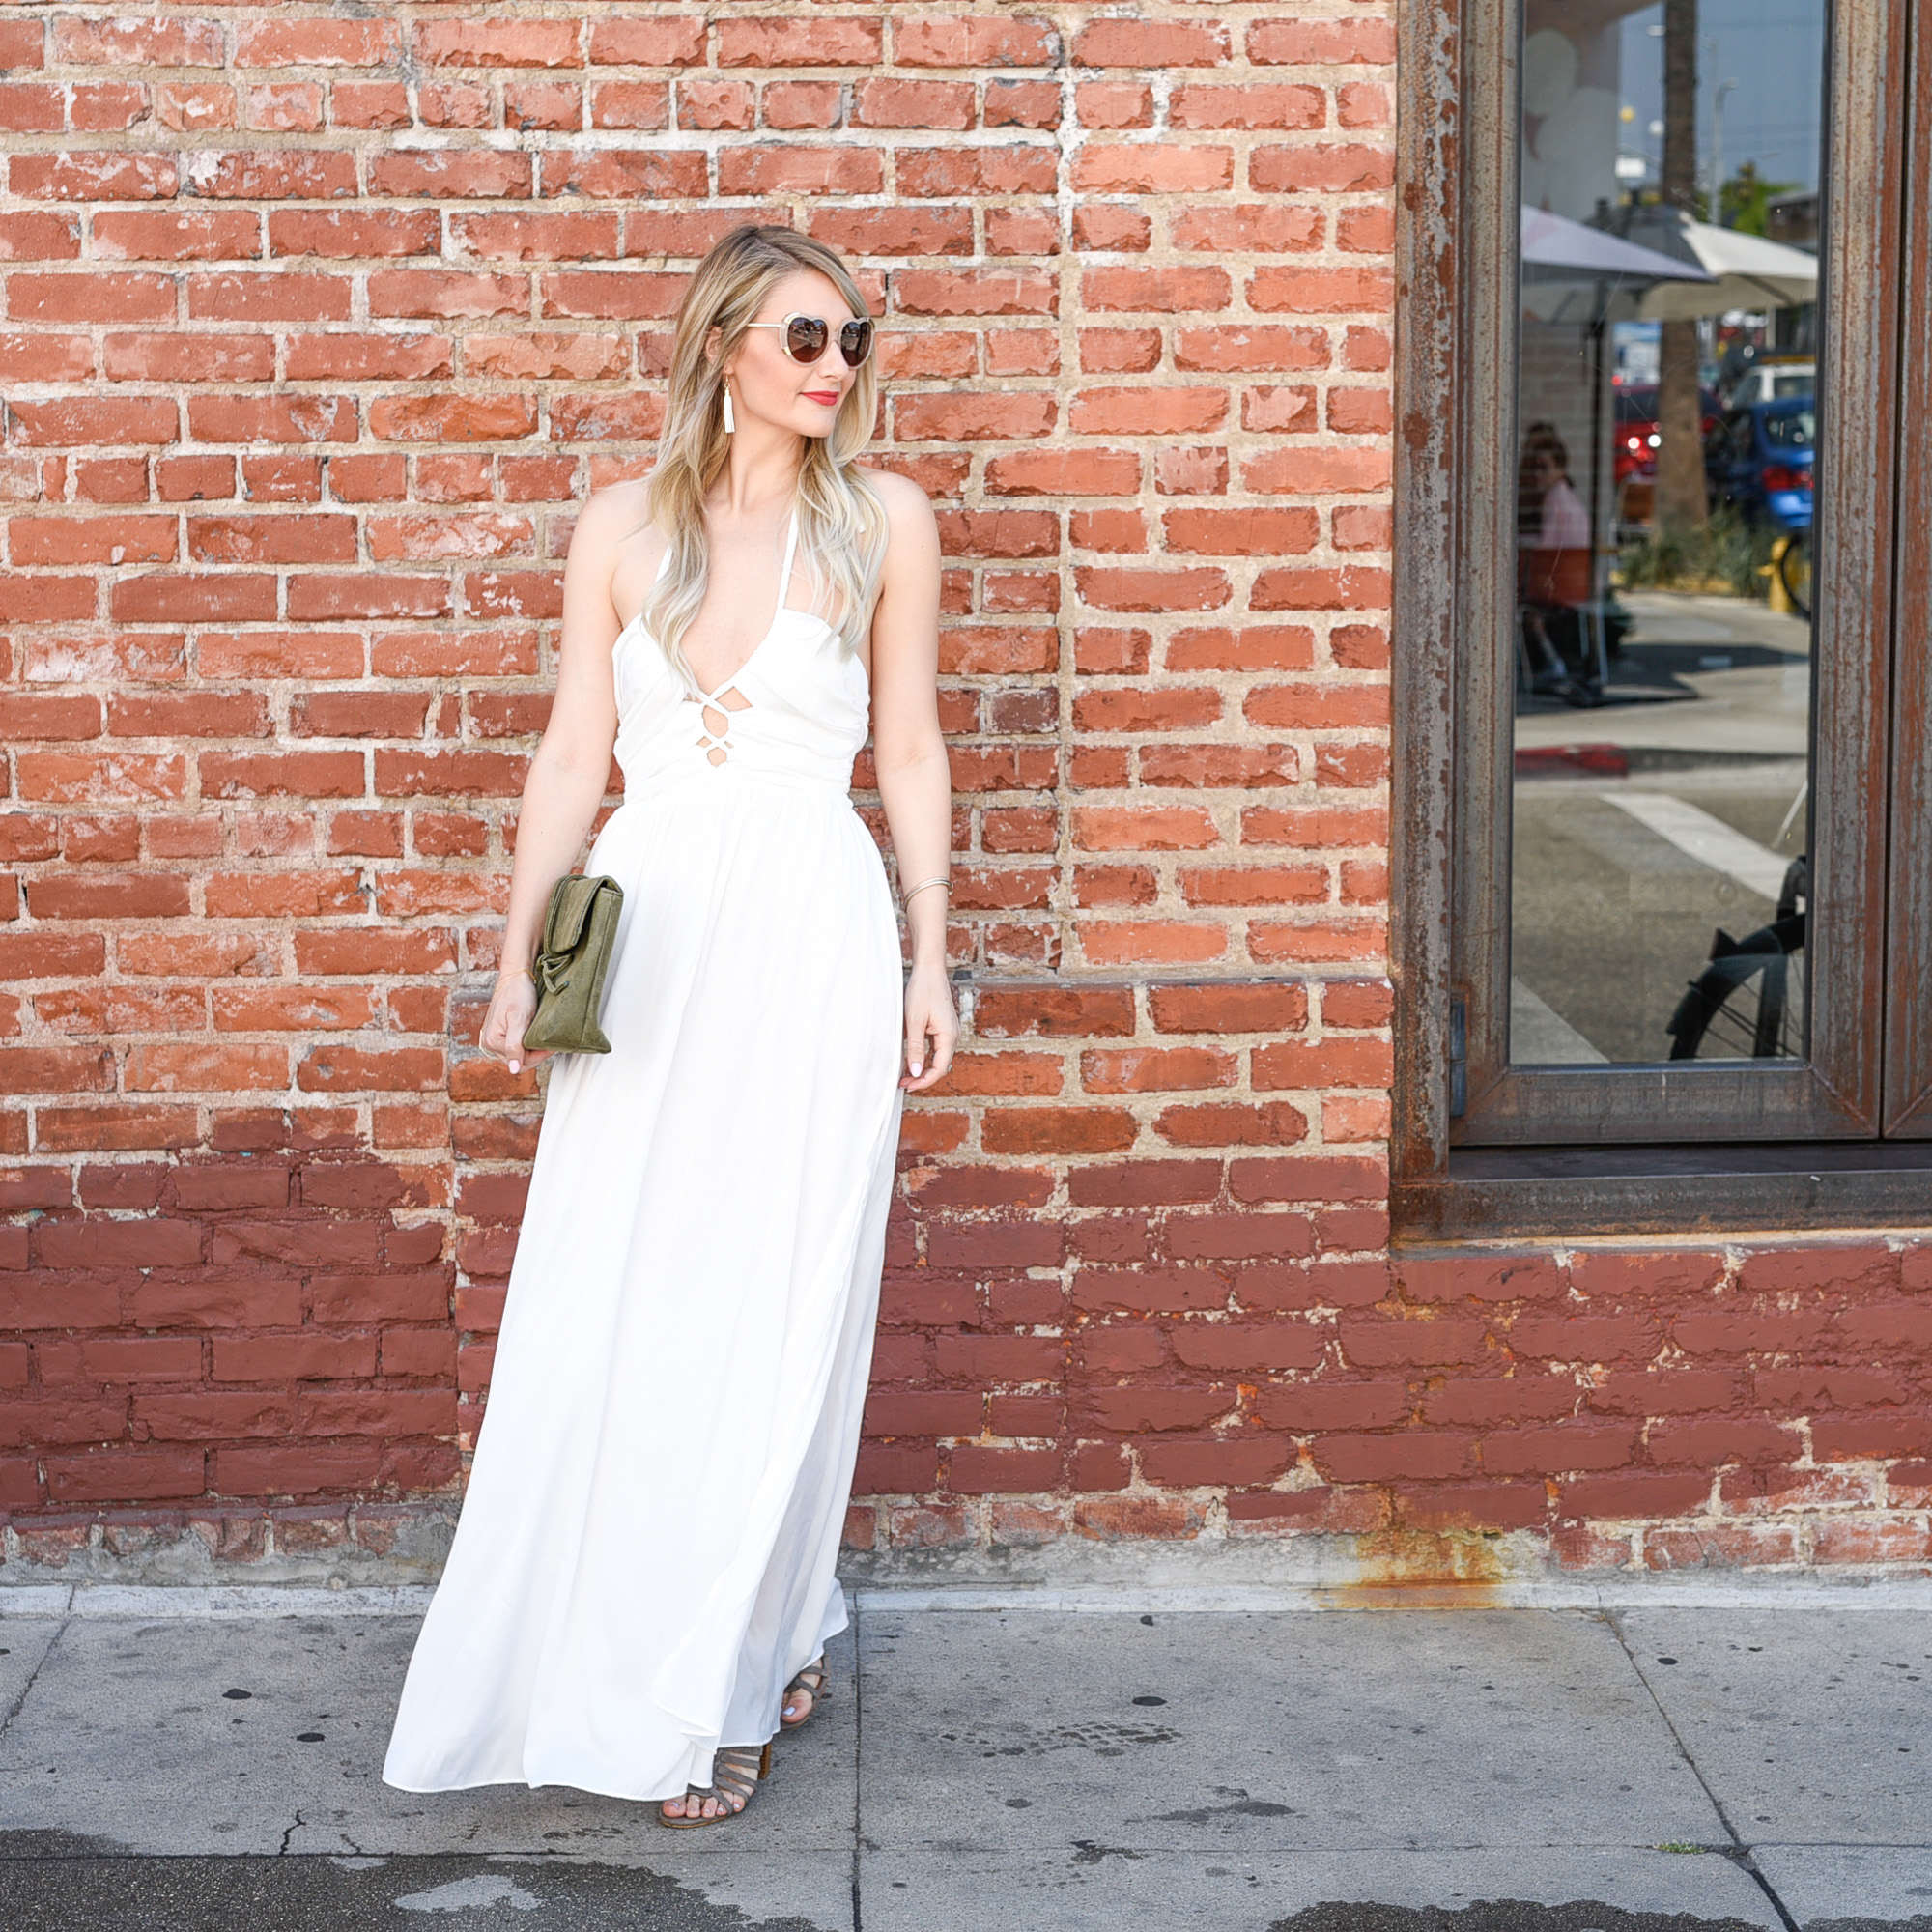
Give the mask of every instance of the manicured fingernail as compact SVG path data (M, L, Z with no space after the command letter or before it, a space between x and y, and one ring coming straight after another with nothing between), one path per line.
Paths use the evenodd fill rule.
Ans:
M923 1069L922 1063L916 1062L911 1065L910 1071L912 1077L917 1078L921 1076Z
M514 1073L520 1071L521 1063L513 1059L508 1063L510 1070Z

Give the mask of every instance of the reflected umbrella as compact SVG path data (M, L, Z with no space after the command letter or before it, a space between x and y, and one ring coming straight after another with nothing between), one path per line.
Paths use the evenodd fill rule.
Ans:
M1667 223L1652 218L1641 229L1646 243L1679 241L1705 274L1701 285L1683 275L1655 285L1645 293L1635 312L1645 320L1682 320L1744 310L1799 306L1816 300L1818 280L1817 257L1802 249L1751 234L1672 216Z
M1677 236L1675 252L1646 246L1614 233L1540 209L1520 209L1520 251L1522 309L1546 324L1572 321L1574 301L1581 311L1591 342L1591 388L1589 491L1592 601L1601 603L1599 538L1602 517L1604 333L1611 320L1630 320L1650 312L1643 305L1657 290L1685 290L1691 299L1707 299L1718 280ZM1607 677L1600 622L1597 632L1599 690Z
M1630 283L1633 301L1653 285L1673 282L1711 283L1715 276L1697 260L1641 245L1613 233L1544 210L1525 207L1520 210L1520 255L1526 283L1545 286L1567 283L1592 285L1608 279Z

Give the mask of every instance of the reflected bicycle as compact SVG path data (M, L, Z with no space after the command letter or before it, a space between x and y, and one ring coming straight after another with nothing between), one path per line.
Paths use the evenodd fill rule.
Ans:
M1665 1027L1673 1041L1669 1059L1803 1058L1805 1052L1804 953L1808 901L1807 858L1802 854L1786 868L1772 923L1737 940L1719 927L1703 971L1690 982Z

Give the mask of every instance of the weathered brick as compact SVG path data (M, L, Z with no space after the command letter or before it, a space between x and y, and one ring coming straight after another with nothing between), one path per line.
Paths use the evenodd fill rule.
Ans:
M227 1558L340 1547L375 1494L443 1506L483 1407L539 1116L538 1085L475 1052L530 750L547 724L571 522L590 490L642 473L660 426L671 322L690 266L740 218L783 219L847 252L881 328L878 460L933 497L944 549L939 665L955 795L950 936L969 1030L944 1092L905 1109L873 1407L854 1533L870 1548L1201 1535L1214 1507L1239 1535L1525 1531L1576 1565L1921 1563L1932 1454L1919 1373L1932 1249L1874 1236L1389 1248L1395 1007L1389 966L1397 45L1387 9L1183 18L814 12L789 0L753 17L521 9L443 18L285 13L248 2L213 18L54 14L0 22L9 400L0 717L12 787L0 833L0 1324L10 1429L0 1503L50 1548L98 1512L120 1548L202 1496ZM1304 1452L1331 1482L1276 1490ZM859 803L884 839L867 753Z

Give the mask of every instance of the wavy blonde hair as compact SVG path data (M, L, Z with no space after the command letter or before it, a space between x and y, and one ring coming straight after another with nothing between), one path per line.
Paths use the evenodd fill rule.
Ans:
M830 247L785 228L744 224L714 244L692 276L677 311L665 422L647 490L648 518L668 535L670 560L646 594L640 614L683 682L696 690L681 642L704 597L710 557L703 504L727 461L728 441L723 426L724 364L730 359L775 286L799 270L816 270L834 283L857 317L868 314L867 304L845 265ZM877 355L863 362L826 438L805 438L797 486L799 550L813 584L812 607L838 611L838 629L847 648L856 648L869 625L887 543L887 517L854 463L870 439L878 404ZM706 354L715 329L715 354Z

